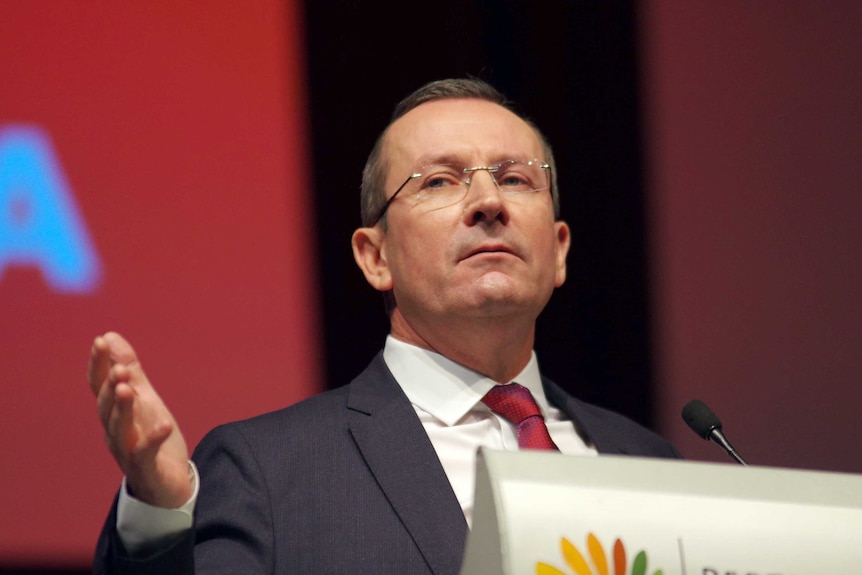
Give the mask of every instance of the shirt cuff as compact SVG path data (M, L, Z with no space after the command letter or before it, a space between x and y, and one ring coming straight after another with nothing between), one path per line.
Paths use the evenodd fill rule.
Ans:
M124 476L118 499L116 528L119 538L128 554L132 556L167 548L192 527L194 510L199 490L199 473L193 462L189 459L189 473L192 484L192 495L184 505L175 509L167 509L147 504L129 494Z

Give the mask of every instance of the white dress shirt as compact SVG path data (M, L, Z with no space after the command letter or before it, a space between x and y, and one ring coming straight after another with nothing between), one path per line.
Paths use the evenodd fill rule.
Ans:
M481 400L496 382L437 353L401 341L389 335L386 341L383 356L386 364L412 404L436 452L469 524L472 520L475 482L475 460L478 447L514 451L518 450L516 426L490 410ZM512 381L529 389L544 416L551 438L563 454L597 455L596 448L586 444L576 432L573 424L564 413L549 404L544 392L535 353L526 366Z
M481 400L496 382L439 354L387 336L383 354L384 361L412 404L435 450L468 522L472 524L475 478L475 460L478 447L515 451L518 445L515 426L489 409ZM169 541L191 527L198 486L197 469L193 467L195 486L193 497L180 509L168 510L148 505L129 495L123 482L118 502L117 532L127 551L132 555L161 541ZM566 415L548 403L542 386L536 357L534 352L526 367L512 380L529 389L544 416L551 438L563 454L597 455L594 446L585 444Z

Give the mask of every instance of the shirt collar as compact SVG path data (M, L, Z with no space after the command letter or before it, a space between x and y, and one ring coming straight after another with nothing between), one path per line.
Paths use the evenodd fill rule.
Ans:
M454 425L473 409L488 409L479 401L497 383L492 379L453 361L440 354L399 340L390 335L386 340L383 355L385 363L412 404L422 409L449 426ZM529 389L544 415L548 414L549 405L544 393L536 354L532 351L530 360L521 372L512 380Z

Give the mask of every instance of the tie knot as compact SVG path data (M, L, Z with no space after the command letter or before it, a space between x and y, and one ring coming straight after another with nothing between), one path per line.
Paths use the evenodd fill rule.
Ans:
M513 423L518 425L527 418L542 415L530 391L526 388L516 383L505 385L496 385L485 395L482 401L492 410Z

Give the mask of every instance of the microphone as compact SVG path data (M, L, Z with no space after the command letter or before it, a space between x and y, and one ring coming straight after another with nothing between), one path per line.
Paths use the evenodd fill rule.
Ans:
M721 431L722 425L719 419L711 409L700 400L692 400L682 409L682 416L687 425L696 433L704 439L713 441L719 445L734 459L740 464L744 466L749 465L734 449Z

